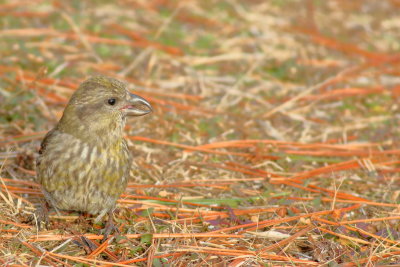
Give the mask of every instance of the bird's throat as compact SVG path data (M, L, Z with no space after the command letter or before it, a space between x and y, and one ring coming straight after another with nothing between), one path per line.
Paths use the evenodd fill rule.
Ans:
M69 134L77 138L86 143L99 146L106 147L113 146L116 142L120 142L123 137L123 131L125 124L125 119L122 117L111 117L91 116L91 118L79 119L69 116L64 115L61 119L57 126L58 130L65 133Z

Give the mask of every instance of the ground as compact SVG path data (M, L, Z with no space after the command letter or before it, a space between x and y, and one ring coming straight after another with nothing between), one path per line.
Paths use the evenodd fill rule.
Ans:
M1 265L130 266L134 264L141 266L308 266L317 265L368 266L400 263L400 182L399 139L400 61L399 24L400 1L346 0L316 1L208 0L170 1L166 0L72 1L18 1L6 0L0 2L0 190L0 261ZM134 158L129 186L120 199L114 217L120 231L103 242L100 230L105 223L94 224L91 216L65 211L60 216L51 210L49 228L39 230L37 224L29 219L43 198L35 179L34 161L42 138L57 122L71 94L85 78L99 73L127 81L132 91L148 99L155 109L151 115L128 121L126 132Z

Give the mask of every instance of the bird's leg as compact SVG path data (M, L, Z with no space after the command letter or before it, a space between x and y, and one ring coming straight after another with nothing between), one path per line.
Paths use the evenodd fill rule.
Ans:
M108 219L104 228L102 231L104 231L104 236L102 240L103 243L107 239L110 234L114 232L114 233L119 234L119 229L115 226L113 218L113 209L112 209L108 211Z
M44 228L44 229L48 228L49 222L48 203L43 201L41 201L39 205L36 209L35 211L35 215L37 222L37 224L39 231Z
M47 200L46 205L50 204L48 203L49 201L51 205L55 210L58 216L61 216L61 214L57 207L56 202L51 195L47 191L42 188L42 192Z
M53 206L53 207L58 215L61 216L60 212L59 211L56 207L56 203L52 196L45 190L42 187L42 193L44 194L46 201L41 200L39 205L36 207L34 218L32 219L37 221L37 223L39 231L43 229L47 229L49 225L50 220L49 219L49 209L50 205Z

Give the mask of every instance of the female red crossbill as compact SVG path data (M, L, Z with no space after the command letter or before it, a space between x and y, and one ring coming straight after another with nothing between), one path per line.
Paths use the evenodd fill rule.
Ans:
M131 165L131 157L129 149L123 135L123 131L127 116L142 116L152 111L151 105L144 99L129 92L125 84L115 79L102 76L97 76L89 79L82 83L74 93L65 109L62 117L54 129L48 132L41 144L37 165L37 180L41 184L44 195L48 203L56 209L80 211L98 215L94 221L99 221L105 214L113 210L117 199L126 187Z

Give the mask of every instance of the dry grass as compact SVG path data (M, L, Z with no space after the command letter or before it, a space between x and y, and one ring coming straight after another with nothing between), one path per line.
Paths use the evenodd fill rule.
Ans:
M352 0L312 1L210 1L120 0L113 3L106 1L6 1L0 3L1 24L0 35L0 264L8 266L55 265L76 266L232 266L321 265L366 266L400 263L399 100L400 96L399 1ZM127 133L135 157L131 183L119 202L115 215L121 234L101 243L100 225L94 225L90 217L83 218L72 212L64 212L61 217L52 212L50 229L39 232L35 224L26 221L42 196L34 180L34 161L41 138L56 123L70 95L82 80L97 72L129 81L134 91L150 100L155 108L154 114L128 122Z

